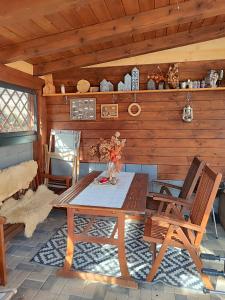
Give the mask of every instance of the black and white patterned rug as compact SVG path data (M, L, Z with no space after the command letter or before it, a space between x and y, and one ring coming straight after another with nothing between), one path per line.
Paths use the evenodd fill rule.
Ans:
M155 282L159 281L169 285L194 289L202 289L203 285L198 273L189 255L186 251L174 248L169 248L162 262L154 281ZM77 270L115 276L120 276L120 272L117 251L117 247L112 245L105 245L81 242L75 246L75 258L73 262L73 268ZM151 254L149 250L149 244L142 240L144 225L136 223L126 222L126 256L129 269L131 276L138 281L145 281L151 265ZM52 237L38 252L31 261L41 264L58 267L63 267L66 248L67 225L63 225ZM97 221L90 230L89 234L95 236L109 236L113 229L115 220L107 218L98 218ZM84 217L76 217L77 233L88 223L89 219Z

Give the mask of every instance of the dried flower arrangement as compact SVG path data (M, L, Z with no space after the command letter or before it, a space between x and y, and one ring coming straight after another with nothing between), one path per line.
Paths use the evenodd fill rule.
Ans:
M178 88L179 86L179 78L178 65L176 62L172 67L172 64L169 68L168 72L166 76L167 77L167 81L170 87L174 89Z
M92 157L98 157L99 161L105 162L109 162L114 163L115 170L113 171L119 172L121 169L121 163L122 149L124 148L126 141L126 139L120 139L120 132L116 132L111 138L112 139L108 140L101 138L97 144L96 145L92 145L89 150L89 155Z

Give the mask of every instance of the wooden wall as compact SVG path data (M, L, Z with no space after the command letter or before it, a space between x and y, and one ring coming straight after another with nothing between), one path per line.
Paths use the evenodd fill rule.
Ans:
M142 113L137 117L130 117L126 110L134 97L130 94L117 95L114 102L119 104L119 118L115 120L104 120L100 118L100 104L113 102L112 95L97 95L97 121L70 121L69 112L69 104L65 104L63 97L46 97L47 105L48 132L51 128L82 130L82 161L93 161L87 154L88 147L97 141L100 137L109 138L116 130L120 131L123 138L127 138L127 144L124 153L124 162L131 163L158 164L158 178L163 179L183 179L193 156L197 155L209 162L215 169L225 174L225 91L203 91L199 92L192 92L192 105L194 112L194 119L192 123L184 123L181 118L183 108L185 104L186 92L157 93L137 95L137 102L142 106ZM124 74L129 71L131 67L119 67L121 68L88 69L80 71L73 70L55 75L55 84L65 83L71 92L78 80L84 78L90 80L91 84L96 85L103 77L115 83L122 79ZM180 64L180 79L202 79L209 68L225 68L225 61L213 62L184 63ZM145 88L147 77L156 66L141 66L141 89ZM166 70L169 65L160 65L161 70Z

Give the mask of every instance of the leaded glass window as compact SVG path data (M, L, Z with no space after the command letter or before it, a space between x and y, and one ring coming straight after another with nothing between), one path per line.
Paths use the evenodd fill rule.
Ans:
M35 108L35 94L31 92L22 89L11 87L5 86L0 84L0 133L20 132L29 131L36 131Z

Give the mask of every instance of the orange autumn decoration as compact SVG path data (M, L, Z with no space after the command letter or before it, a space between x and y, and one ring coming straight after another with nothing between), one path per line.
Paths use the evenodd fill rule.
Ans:
M102 137L96 145L92 145L89 150L89 155L93 157L98 157L99 161L105 162L109 162L109 166L111 162L111 169L113 169L112 172L120 172L122 166L121 162L122 150L124 148L126 141L126 139L119 139L120 135L120 132L116 132L111 138L110 140L102 139ZM109 178L110 177L114 174L109 174Z

